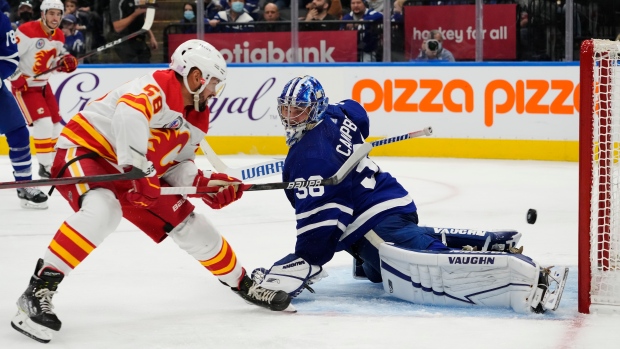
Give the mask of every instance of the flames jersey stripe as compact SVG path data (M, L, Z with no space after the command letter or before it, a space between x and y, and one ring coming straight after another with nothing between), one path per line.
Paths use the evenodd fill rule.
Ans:
M149 99L146 94L135 95L127 93L119 98L117 104L124 103L133 108L141 112L146 118L146 119L150 121L153 114L153 108L151 103Z
M227 273L234 269L236 265L236 256L234 252L226 240L222 237L222 246L219 253L214 257L208 260L204 261L200 261L201 264L215 275L222 275Z
M71 227L65 222L59 229L49 246L49 249L57 256L67 263L73 269L90 254L96 247L95 245Z
M62 136L65 137L75 144L86 148L98 154L104 158L113 162L116 162L117 157L114 149L107 139L98 132L95 129L81 114L78 114L70 120L61 133Z

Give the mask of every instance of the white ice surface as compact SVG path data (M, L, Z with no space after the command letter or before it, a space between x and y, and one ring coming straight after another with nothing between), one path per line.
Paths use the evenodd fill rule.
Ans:
M5 322L0 328L0 349L35 348L214 348L484 348L518 349L620 348L620 315L582 315L577 312L577 164L557 162L398 158L374 158L381 168L394 174L411 193L418 206L422 224L433 226L494 229L511 228L521 231L526 254L544 265L565 265L571 268L568 284L558 311L540 315L519 315L508 309L456 308L421 306L392 298L384 293L381 285L352 279L350 275L351 257L342 251L325 267L331 276L312 286L317 294L303 293L293 302L298 311L294 314L275 313L246 304L170 240L157 245L126 221L74 271L63 281L54 299L55 311L63 322L63 328L48 345L40 344L14 331L9 323L16 310L14 302L25 289L37 259L41 257L59 226L73 211L57 192L51 196L46 212L21 209L14 190L0 190L0 318ZM207 215L226 237L247 269L266 266L292 251L295 239L294 214L282 191L246 192L242 200L220 211L213 211L197 200L197 210ZM263 161L263 157L231 156L222 158L232 167ZM8 157L0 157L0 181L13 181ZM538 209L538 221L532 226L525 219L528 208ZM200 159L199 166L208 168L207 162Z

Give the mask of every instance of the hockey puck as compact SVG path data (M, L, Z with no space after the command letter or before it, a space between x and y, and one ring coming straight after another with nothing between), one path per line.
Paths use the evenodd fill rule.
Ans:
M526 219L528 224L533 224L536 222L537 218L537 211L534 209L529 209L527 213Z

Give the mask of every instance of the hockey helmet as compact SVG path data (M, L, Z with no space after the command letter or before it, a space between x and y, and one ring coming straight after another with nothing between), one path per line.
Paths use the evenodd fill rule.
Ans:
M56 9L61 11L61 15L64 14L64 5L62 1L60 0L43 0L43 1L40 6L40 10L45 14L49 9Z
M212 77L220 79L222 87L227 75L227 64L220 52L210 44L205 41L197 39L191 39L178 46L171 57L170 68L182 76L187 89L190 90L187 84L187 76L193 67L197 67L201 72L205 83L198 91L193 93L200 93ZM218 85L218 90L222 89Z

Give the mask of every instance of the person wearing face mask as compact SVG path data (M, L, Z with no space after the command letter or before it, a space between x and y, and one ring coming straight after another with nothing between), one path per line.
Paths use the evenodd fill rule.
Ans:
M12 23L13 28L15 29L24 23L31 21L33 18L33 8L32 4L28 1L24 1L19 4L17 11L17 14L18 20Z
M183 33L196 33L196 15L195 4L189 2L185 2L183 8L183 17L179 23L184 26L182 28Z
M247 32L254 31L254 25L222 25L218 26L219 23L248 23L254 21L253 17L245 10L245 0L229 0L228 2L230 9L221 11L216 14L212 20L208 20L212 31L221 32Z

